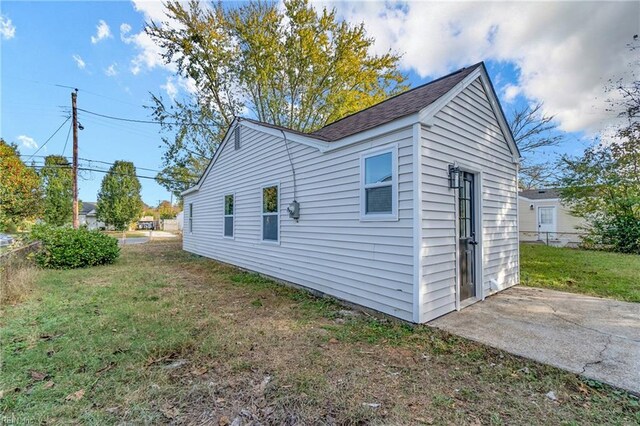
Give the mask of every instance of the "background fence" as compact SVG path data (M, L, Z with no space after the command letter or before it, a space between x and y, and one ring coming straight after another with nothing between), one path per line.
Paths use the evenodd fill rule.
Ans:
M519 238L520 242L534 242L543 243L547 245L562 247L578 247L582 242L582 237L586 235L586 233L576 232L552 232L530 231L519 231Z

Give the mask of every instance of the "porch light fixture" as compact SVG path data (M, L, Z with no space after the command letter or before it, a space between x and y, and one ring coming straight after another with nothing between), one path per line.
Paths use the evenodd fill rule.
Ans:
M454 164L448 166L449 182L449 188L453 189L457 189L460 188L460 170L458 165L455 161Z

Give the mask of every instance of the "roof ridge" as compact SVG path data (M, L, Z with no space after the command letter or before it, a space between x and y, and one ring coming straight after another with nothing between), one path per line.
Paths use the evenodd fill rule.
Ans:
M372 108L378 106L394 99L400 96L405 95L416 90L423 88L430 85L447 78L451 77L464 71L472 68L476 68L485 64L483 61L474 64L469 66L463 67L455 71L438 78L422 84L405 91L392 96L385 99L377 103L363 109L359 110L341 118L318 129L313 132L308 134L312 135L326 128L355 115L359 114Z

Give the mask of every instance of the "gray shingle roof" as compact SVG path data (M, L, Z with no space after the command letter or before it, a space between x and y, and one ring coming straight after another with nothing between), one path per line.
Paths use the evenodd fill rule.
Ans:
M559 189L555 188L550 188L548 189L538 189L526 190L519 192L519 195L525 198L533 200L552 199L560 198Z
M445 76L392 97L365 109L345 117L311 133L306 133L251 119L243 118L241 119L268 127L319 139L327 142L336 141L351 135L367 130L420 111L434 102L449 91L477 68L483 65L483 62L461 69Z
M310 134L332 141L337 140L378 126L408 115L416 113L430 105L449 91L483 63L479 63L455 72L390 98L382 102L343 118Z
M96 203L94 202L82 202L81 208L79 214L86 215L92 211L96 209Z

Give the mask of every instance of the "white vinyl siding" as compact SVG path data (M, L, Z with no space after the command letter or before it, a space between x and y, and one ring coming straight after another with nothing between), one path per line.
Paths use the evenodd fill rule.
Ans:
M456 193L448 187L448 165L457 161L459 165L482 171L476 177L476 183L482 190L482 215L480 226L482 230L481 253L483 270L480 274L484 296L490 293L493 279L500 290L518 283L518 242L516 165L479 78L465 89L435 115L433 125L422 129L422 237L421 251L424 255L422 269L422 312L421 321L428 321L456 309L457 251L456 216L455 209Z
M198 191L185 195L185 204L198 201L198 229L221 229L223 217L220 213L224 193L236 193L235 215L235 241L231 245L219 232L184 234L185 250L300 285L407 320L413 319L413 224L412 131L411 127L324 154L312 147L288 142L297 180L297 200L300 204L300 218L298 222L284 214L279 215L279 244L262 243L262 188L279 181L279 212L286 211L286 207L293 199L293 185L291 169L283 139L243 126L241 150L235 150L233 137L222 149L220 155ZM363 152L383 147L388 148L397 143L397 221L375 222L360 221L360 157Z

